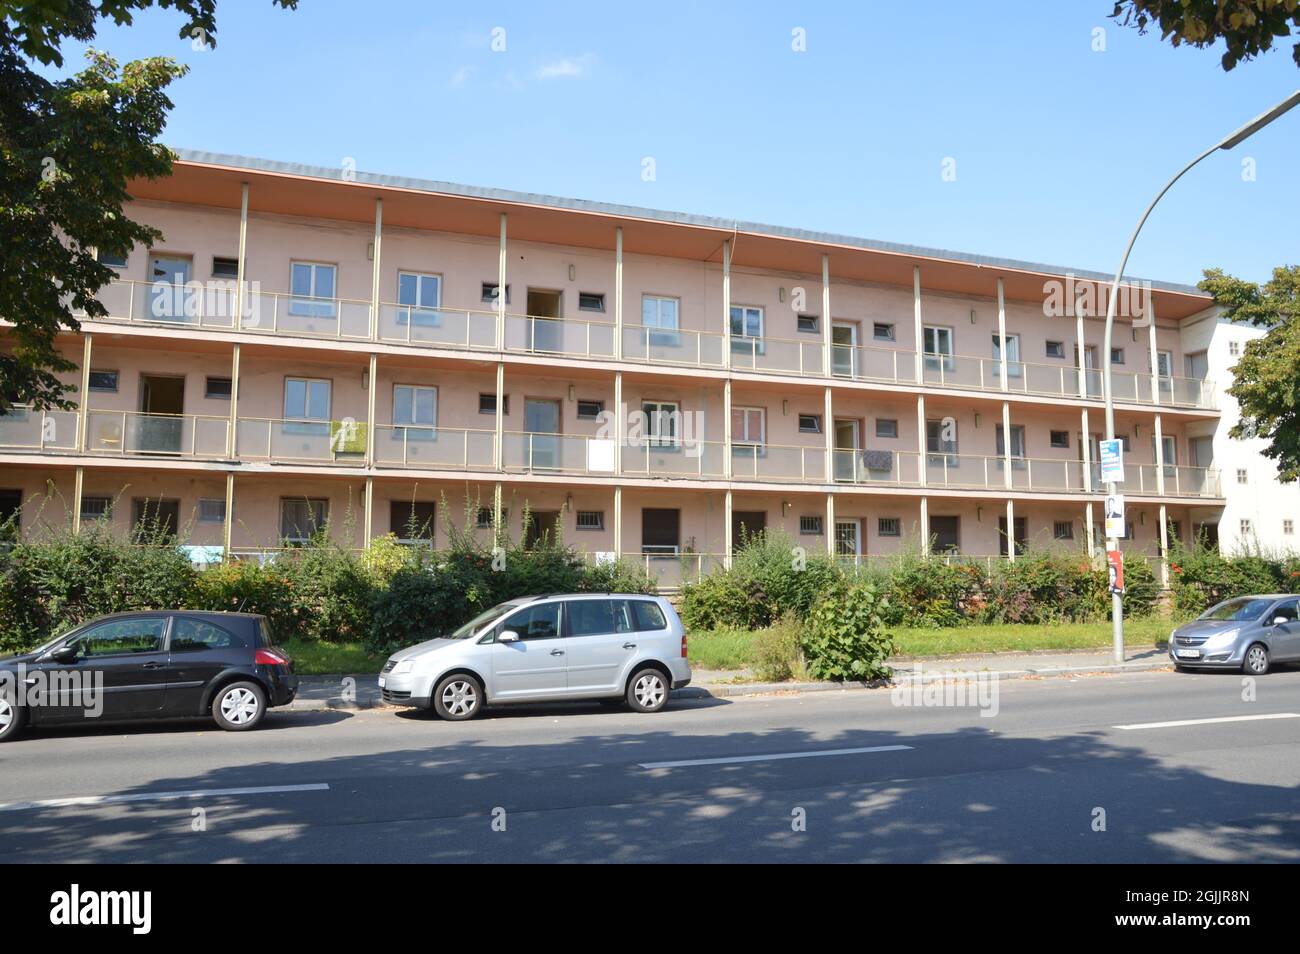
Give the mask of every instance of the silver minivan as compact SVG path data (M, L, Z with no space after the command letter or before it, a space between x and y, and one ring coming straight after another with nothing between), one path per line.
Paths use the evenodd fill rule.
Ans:
M1264 675L1273 663L1300 662L1300 596L1293 594L1264 594L1235 597L1210 607L1196 619L1175 629L1169 641L1169 654L1177 669L1210 668L1239 669L1250 675Z
M382 668L378 682L385 703L432 709L444 719L459 721L473 718L486 705L571 700L593 700L624 704L639 712L656 712L666 704L669 692L690 684L686 632L672 605L662 597L633 594L554 594L514 599L494 606L447 636L427 641L395 653Z

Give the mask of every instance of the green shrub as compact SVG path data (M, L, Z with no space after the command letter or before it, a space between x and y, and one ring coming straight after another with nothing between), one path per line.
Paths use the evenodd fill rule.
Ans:
M580 591L596 593L620 593L653 594L657 588L654 578L650 576L642 565L633 561L620 559L613 561L589 564L585 568L580 583Z
M1086 620L1092 613L1092 579L1094 571L1090 561L1084 554L1070 555L1045 551L1032 551L1018 556L1014 562L1005 561L998 564L987 580L984 606L982 616L986 622L1043 624L1057 622Z
M763 681L776 682L784 681L804 675L806 668L803 656L803 633L801 624L794 616L786 615L772 625L753 634L754 673Z
M1183 614L1194 615L1221 601L1238 595L1296 589L1295 577L1290 576L1286 561L1255 555L1228 557L1216 549L1195 543L1190 545L1176 544L1170 551L1170 582L1176 608Z
M718 570L696 582L682 587L679 611L685 625L689 630L704 630L724 628L752 629L762 625L761 621L768 613L762 606L763 594L754 581L744 581L736 574Z
M893 639L886 629L881 615L887 601L870 582L836 581L813 607L803 632L802 644L810 675L819 679L842 680L848 679L865 680L888 677L892 672L884 662L894 650Z
M958 561L949 561L937 556L922 556L919 552L909 550L899 554L884 573L883 580L878 576L874 581L888 597L884 620L890 625L948 627L979 616L985 605L985 575L980 565Z
M214 565L198 575L195 608L208 610L252 613L266 615L278 640L297 639L300 617L295 610L290 578L274 561L264 564L249 559Z

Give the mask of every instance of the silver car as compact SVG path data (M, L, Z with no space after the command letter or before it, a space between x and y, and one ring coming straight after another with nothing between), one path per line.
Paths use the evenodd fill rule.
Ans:
M1224 601L1208 609L1195 620L1174 629L1169 642L1169 654L1179 671L1201 668L1237 669L1252 675L1264 675L1274 663L1300 661L1300 597L1294 594L1243 595Z
M485 705L566 700L595 700L626 704L638 712L654 712L663 708L671 691L690 684L685 629L671 604L665 598L632 594L570 594L519 598L496 605L444 638L433 639L395 653L384 665L378 681L385 703L433 709L441 718L458 721L473 718Z

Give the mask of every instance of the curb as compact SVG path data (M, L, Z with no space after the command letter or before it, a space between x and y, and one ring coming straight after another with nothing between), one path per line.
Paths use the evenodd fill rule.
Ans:
M1058 677L1080 675L1106 675L1169 669L1169 661L1164 660L1097 666L1035 667L1011 670L970 669L966 670L934 670L919 677L901 670L893 680L829 682L727 683L704 684L677 690L673 695L685 699L727 698L760 695L776 695L886 688L953 678L977 676L995 676L999 679ZM378 698L348 702L338 699L300 699L282 707L280 711L361 711L385 708L399 708L386 705Z

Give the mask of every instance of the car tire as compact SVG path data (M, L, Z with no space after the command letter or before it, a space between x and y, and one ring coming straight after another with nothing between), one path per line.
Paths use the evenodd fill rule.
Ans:
M667 678L660 669L652 667L644 667L634 672L629 680L625 696L627 703L634 711L646 713L658 712L666 704L669 692L669 684Z
M436 686L432 701L434 710L442 719L450 721L466 721L475 717L483 707L484 691L480 682L469 674L457 673L443 678Z
M1253 676L1263 676L1269 671L1270 663L1267 648L1261 643L1254 643L1247 648L1243 659L1242 670L1245 674Z
M266 694L260 685L251 681L237 681L221 687L214 696L211 706L212 715L219 728L228 731L248 731L260 724L267 710Z
M8 741L19 735L25 722L25 713L22 707L0 697L0 742Z

